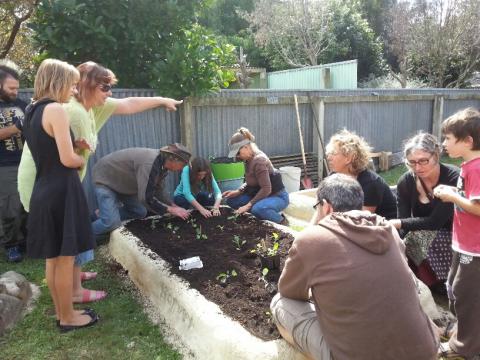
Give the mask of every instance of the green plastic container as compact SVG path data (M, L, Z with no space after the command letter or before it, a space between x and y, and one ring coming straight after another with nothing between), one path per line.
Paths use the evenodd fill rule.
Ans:
M211 159L211 164L212 172L214 176L217 181L231 180L234 179L243 178L245 173L245 168L243 162L231 162L232 160L228 158L217 158L212 160Z

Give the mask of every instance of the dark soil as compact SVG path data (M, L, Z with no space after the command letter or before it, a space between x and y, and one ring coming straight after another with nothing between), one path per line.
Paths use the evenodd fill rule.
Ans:
M226 315L236 320L255 336L265 340L272 340L280 337L269 312L270 301L276 292L276 286L280 273L280 269L270 270L263 281L260 261L256 254L250 251L264 238L268 247L272 245L275 232L279 237L279 251L282 269L289 248L293 241L293 237L249 215L243 215L233 218L231 208L221 208L222 216L206 219L197 212L193 212L191 216L195 220L196 228L190 223L177 218L152 219L132 221L126 225L127 229L140 239L144 244L171 265L171 271L187 281L207 299L217 304ZM199 256L203 263L203 269L179 270L179 260L195 256ZM231 274L234 269L237 276L230 276L224 284L217 278L220 273ZM238 251L233 243L236 235L240 242L246 241ZM197 229L203 234L208 238L197 239Z

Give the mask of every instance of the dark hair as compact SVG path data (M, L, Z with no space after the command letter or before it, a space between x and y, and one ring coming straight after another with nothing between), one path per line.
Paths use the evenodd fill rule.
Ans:
M0 84L3 84L5 80L7 77L11 77L18 81L20 76L18 69L14 63L10 62L6 63L1 63L0 66Z
M335 212L344 212L352 210L361 210L363 205L364 195L363 191L357 180L350 176L344 174L336 173L327 177L321 181L318 187L317 195L318 201L326 200L332 207Z
M190 170L190 184L192 192L196 194L200 191L200 185L203 184L206 189L209 193L213 193L212 184L212 175L210 163L208 160L200 157L196 157L191 161ZM198 173L203 171L207 173L203 180L199 183L196 178Z
M81 102L85 101L91 98L94 92L96 87L101 84L111 84L113 85L117 83L117 79L114 73L110 69L106 68L101 65L91 61L89 61L79 65L77 68L80 73L80 79L78 85L78 93L74 96Z
M442 124L442 135L451 134L458 140L465 140L469 135L473 140L472 150L480 150L480 113L477 109L470 107L456 113L445 120Z

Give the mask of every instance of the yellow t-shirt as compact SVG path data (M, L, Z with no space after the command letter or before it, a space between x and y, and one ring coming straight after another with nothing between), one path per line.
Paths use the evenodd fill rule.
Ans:
M107 98L105 104L101 106L92 108L88 112L83 105L74 98L72 98L69 103L63 105L69 117L70 127L74 135L75 139L85 139L94 152L97 145L97 136L98 132L115 110L116 104L112 98ZM20 195L20 199L26 211L29 211L29 204L35 180L36 172L36 167L27 143L26 142L23 150L18 172L18 190ZM85 165L79 172L80 179L82 180L86 173L88 160L92 151L84 150L81 155L85 161Z

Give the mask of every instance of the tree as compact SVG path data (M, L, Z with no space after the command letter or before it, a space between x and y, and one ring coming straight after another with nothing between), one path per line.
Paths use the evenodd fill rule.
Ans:
M251 12L254 8L254 0L211 0L209 4L203 8L198 19L199 23L211 30L219 36L224 36L227 42L233 45L238 49L243 48L244 53L248 55L248 60L249 66L271 68L265 53L260 47L255 44L253 35L249 28L249 24L241 14L245 12Z
M182 31L180 36L166 53L165 58L155 63L152 69L152 80L148 83L152 87L158 89L161 93L178 98L182 98L189 95L198 96L217 91L222 87L228 87L229 83L235 80L233 71L225 70L225 66L231 66L235 63L234 48L231 44L223 44L209 31L199 25L195 25L191 29Z
M347 2L339 0L332 0L331 4L332 8L331 14L332 18L329 29L334 39L324 54L322 61L326 63L345 60L358 59L358 79L364 79L373 76L378 76L385 73L385 62L383 58L383 44L369 25L367 21L361 16L361 12L356 2Z
M37 40L46 56L57 57L76 64L91 60L101 63L116 73L119 78L119 86L130 88L154 86L168 96L183 97L189 95L196 95L215 90L226 84L230 79L229 73L222 70L224 60L229 66L228 55L234 49L220 42L216 37L195 23L196 14L206 5L207 1L173 0L43 0L34 25Z
M427 82L431 87L459 87L465 85L467 79L480 64L480 25L478 18L480 11L480 3L476 0L458 0L454 1L444 0L418 0L415 4L407 3L399 3L394 9L393 17L403 16L403 20L393 24L388 33L389 45L393 52L397 54L400 71L410 76L417 77ZM411 15L404 16L407 11Z
M270 49L291 67L301 67L309 65L317 65L321 56L329 46L331 39L328 29L331 18L328 14L330 10L327 1L319 0L260 0L256 2L254 11L250 13L243 13L244 18L248 21L254 34L256 43L265 48Z
M37 53L31 41L32 33L30 29L26 26L38 6L38 0L7 0L1 1L0 14L0 59L8 58L16 63L22 70L22 85L29 85L32 83L35 66L33 59Z

